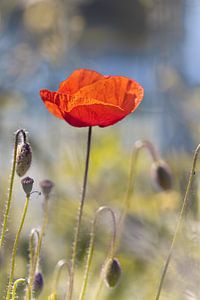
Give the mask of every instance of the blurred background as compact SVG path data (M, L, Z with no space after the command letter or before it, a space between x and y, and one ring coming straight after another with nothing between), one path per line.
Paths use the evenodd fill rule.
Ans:
M146 282L152 283L160 270L162 259L168 248L169 238L173 231L176 218L176 210L180 205L191 163L191 156L196 145L200 140L200 54L200 0L25 0L0 0L0 151L1 199L5 198L12 152L13 134L18 128L25 128L29 133L29 137L33 150L33 162L30 174L35 180L35 189L39 188L38 182L44 178L53 179L56 187L53 195L51 219L48 239L51 246L46 246L45 255L51 256L50 266L44 263L44 271L49 272L57 260L67 253L69 257L77 200L80 192L84 167L85 147L87 130L75 128L49 114L43 104L39 96L39 90L43 88L57 90L59 83L77 68L89 68L105 74L129 76L135 79L145 88L145 98L136 112L114 126L102 129L94 128L92 159L90 174L86 220L100 204L109 204L118 209L126 188L130 150L137 139L149 139L170 164L175 175L173 191L169 194L154 194L149 179L149 157L145 157L139 165L141 173L136 190L139 201L132 209L135 215L129 218L124 236L126 254L121 257L127 272L121 288L102 299L134 299L151 299L155 282L152 288L142 290L138 288ZM185 270L189 265L196 277L195 269L200 267L196 247L192 258L181 252L176 267L171 272L174 277L180 276L178 283L178 297L169 299L199 299L198 280L185 286L188 279ZM27 246L27 235L31 228L38 225L42 212L40 198L35 197L30 209L29 222L26 227L23 247ZM199 227L196 222L199 216L198 195L198 182L193 189L190 222L192 233L198 233ZM23 205L22 201L13 204L13 219L18 222L17 216ZM15 198L23 195L17 178ZM19 275L25 271L24 263L19 256ZM174 288L173 279L168 282L170 288ZM61 246L55 252L54 243ZM132 289L125 288L131 282ZM87 246L87 233L86 240L82 244ZM139 247L134 246L140 240ZM188 239L192 238L189 230ZM131 281L133 274L135 283ZM184 287L184 293L180 293Z
M64 1L42 0L21 0L13 1L1 0L0 7L0 94L1 115L0 122L1 137L12 133L17 127L25 127L34 135L39 126L41 132L47 136L50 125L59 135L61 130L70 131L69 127L48 114L40 99L38 91L42 88L57 89L60 81L64 80L76 68L90 68L106 74L111 74L129 76L139 81L145 87L145 99L137 112L128 119L132 134L137 138L145 137L154 141L164 152L175 151L191 151L196 143L199 135L198 117L199 113L200 55L200 43L199 22L200 5L198 0L179 0L175 1L149 0L68 0Z

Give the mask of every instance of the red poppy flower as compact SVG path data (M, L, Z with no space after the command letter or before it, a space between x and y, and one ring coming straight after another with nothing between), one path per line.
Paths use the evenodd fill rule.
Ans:
M40 95L48 110L55 116L64 120L75 127L96 126L104 127L114 124L122 119L127 115L135 110L143 99L144 92L142 86L134 80L120 76L105 76L93 70L81 69L75 71L65 80L60 85L58 91L54 92L44 89L40 91Z

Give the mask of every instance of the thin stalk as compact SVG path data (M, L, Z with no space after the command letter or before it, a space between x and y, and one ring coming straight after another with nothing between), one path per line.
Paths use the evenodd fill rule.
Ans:
M34 265L36 262L36 257L38 246L38 244L40 236L39 230L35 229L33 229L31 233L30 240L30 263L29 261L30 265L30 274L32 274Z
M65 260L63 259L59 261L58 262L56 266L54 276L52 288L52 294L57 295L57 290L61 274L64 267L67 267L67 269L69 277L69 285L71 281L71 268L70 264Z
M19 279L18 279L14 282L13 286L12 295L12 300L15 300L16 298L16 291L19 284L25 284L27 285L28 295L26 299L27 300L31 300L30 286L29 285L26 279L22 278Z
M39 235L39 230L35 228L34 228L31 232L29 240L29 269L28 282L30 282L31 273L32 275L33 273L33 269L36 259L36 252L38 247ZM26 293L25 300L28 296L29 290L27 289L26 288ZM31 291L30 287L29 285L29 288Z
M27 211L30 198L30 195L27 195L21 219L20 225L17 232L14 243L12 252L11 263L11 267L10 271L9 280L7 291L6 300L10 300L10 296L12 285L14 275L15 267L15 262L17 249L20 236L24 223Z
M124 222L126 216L128 211L129 211L131 203L131 197L134 191L135 184L136 170L136 166L138 158L139 152L142 148L147 148L153 160L154 161L158 161L159 159L158 153L156 151L153 145L153 144L146 140L140 140L136 141L133 148L131 157L129 173L127 190L126 193L123 204L123 210L119 218L118 229L118 238L116 246L117 249L120 240Z
M196 149L193 157L193 161L192 166L189 177L188 183L183 201L179 216L176 226L173 238L171 244L170 248L166 261L165 261L162 273L159 284L155 300L159 300L161 292L166 275L168 268L174 249L175 244L177 237L179 231L183 222L185 210L187 206L188 202L188 198L191 188L193 180L195 173L196 163L200 148L200 144L199 144Z
M80 295L79 298L79 300L83 300L85 296L87 286L88 282L89 273L91 265L93 255L94 251L95 230L96 228L97 219L100 213L106 210L107 211L111 214L113 225L113 232L108 256L111 257L113 257L114 253L114 249L116 237L116 221L114 212L109 207L103 206L96 211L94 219L92 223L92 227L90 235L90 243L88 251L87 261L86 264L84 277Z
M23 143L27 142L26 141L26 134L24 130L23 129L16 131L15 137L14 150L13 157L13 161L11 170L11 174L9 188L8 197L5 206L5 210L2 228L1 230L0 247L0 251L2 247L4 242L7 229L8 218L10 210L12 198L13 190L14 179L15 175L16 167L17 154L18 142L20 134L21 134L23 139Z
M38 243L36 248L36 252L34 256L34 258L32 262L33 263L32 266L30 274L29 281L31 292L31 296L33 291L33 286L34 278L37 268L37 267L39 263L40 254L42 245L43 238L45 233L46 227L48 223L48 202L49 204L48 198L45 198L44 201L43 206L44 204L43 211L43 218L41 230L39 236Z
M119 245L123 228L125 219L128 211L129 211L131 203L131 197L134 191L135 183L136 171L136 167L139 153L141 149L146 148L149 152L153 160L154 161L155 161L159 160L159 156L154 147L153 144L146 140L137 140L134 145L131 156L129 174L128 179L128 183L126 193L123 202L123 209L120 215L117 227L117 236L113 252L114 253L116 252ZM95 299L97 299L98 298L103 285L103 281L101 277L95 294Z
M98 299L101 292L101 290L103 286L103 282L102 277L99 281L98 286L96 290L95 296L94 299L97 300Z
M91 144L92 132L92 128L91 125L88 129L87 148L86 152L85 169L83 183L81 198L79 207L78 212L77 219L77 223L75 229L74 241L72 246L72 250L71 269L71 273L72 277L71 284L69 288L69 292L66 299L69 300L71 300L73 291L74 281L75 262L77 253L77 248L80 232L81 222L82 218L83 210L85 199L87 183L88 173L89 166L90 152Z

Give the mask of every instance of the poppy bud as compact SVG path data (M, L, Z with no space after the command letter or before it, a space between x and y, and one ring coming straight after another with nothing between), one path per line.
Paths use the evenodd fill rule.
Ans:
M105 282L108 287L113 288L117 285L121 276L121 268L119 262L116 258L112 258L110 259L109 259L105 266L104 271L104 278Z
M44 283L42 274L41 272L37 272L35 275L33 284L34 296L37 298L40 294L43 288Z
M27 171L30 168L32 159L32 153L31 148L29 144L25 142L25 143L20 144L18 147L17 155L16 160L16 171L18 175L18 176L22 177Z
M40 185L43 195L48 198L49 195L54 185L54 183L50 180L44 180L40 182Z
M33 185L34 181L33 179L29 177L26 177L22 179L21 182L23 189L26 195L29 196L32 190Z
M153 162L151 169L151 171L152 181L160 188L166 191L166 190L170 190L172 187L172 176L171 171L168 165L164 161L160 160L160 161Z
M48 300L57 300L57 296L56 293L52 293L48 298Z

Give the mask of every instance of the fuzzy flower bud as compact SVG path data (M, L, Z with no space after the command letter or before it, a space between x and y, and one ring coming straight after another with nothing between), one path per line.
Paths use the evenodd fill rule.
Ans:
M44 283L43 277L41 272L37 272L35 275L33 284L34 296L36 299L39 296L42 291Z
M28 169L30 168L32 159L32 153L31 148L29 144L25 142L25 143L20 144L18 147L16 161L16 171L19 177L20 175L20 177L24 176Z
M172 176L171 171L169 167L165 161L160 160L153 163L151 169L151 175L153 183L157 185L156 186L163 190L170 190L172 187Z
M26 177L22 179L21 182L23 189L26 195L29 196L32 190L33 185L34 181L33 179L29 177Z
M121 276L121 268L119 262L116 258L110 258L106 264L104 270L103 275L104 273L104 278L105 282L108 287L113 288L117 285Z
M54 183L50 180L46 179L48 180L44 180L40 182L40 187L44 196L48 198L49 194L50 194L53 187L54 187Z

